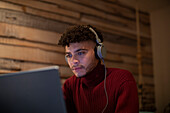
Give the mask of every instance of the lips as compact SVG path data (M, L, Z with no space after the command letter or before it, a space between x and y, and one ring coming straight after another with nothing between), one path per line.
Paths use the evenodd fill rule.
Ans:
M76 70L75 71L79 70L83 68L82 66L78 67L72 67L72 70Z
M75 71L83 68L81 67L77 67L72 69L73 70L75 70Z

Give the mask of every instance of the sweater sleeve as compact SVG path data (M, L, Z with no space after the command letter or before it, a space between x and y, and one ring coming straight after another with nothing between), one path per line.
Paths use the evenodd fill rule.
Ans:
M75 105L73 99L73 95L71 89L71 85L70 85L68 80L66 80L66 82L64 84L62 89L63 89L64 98L67 110L67 113L77 113L76 110Z
M138 94L136 85L135 81L129 80L131 81L126 81L121 85L118 93L117 104L116 108L115 113L139 113L139 107L138 98Z

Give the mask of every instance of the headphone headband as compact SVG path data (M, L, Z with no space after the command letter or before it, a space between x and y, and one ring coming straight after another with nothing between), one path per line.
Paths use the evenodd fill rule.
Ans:
M89 29L89 30L95 34L96 40L96 41L98 44L102 42L101 41L98 36L96 32L94 31L95 30L90 27L89 28Z

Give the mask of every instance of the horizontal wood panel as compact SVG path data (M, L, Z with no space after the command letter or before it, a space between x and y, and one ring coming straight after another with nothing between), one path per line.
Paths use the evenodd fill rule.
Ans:
M63 85L67 79L63 78L61 78L61 84Z
M78 22L78 20L76 20L62 16L53 14L46 12L45 12L38 10L33 9L25 7L23 11L23 8L21 5L19 9L19 6L15 5L16 8L12 8L15 6L13 4L9 4L9 3L2 2L2 3L1 7L4 8L13 9L17 9L18 11L22 11L32 14L33 14L49 18L58 20L66 22L69 22L74 24ZM18 1L14 1L12 2L17 2L25 4L26 3L22 3L24 2L20 0ZM134 25L135 23L134 21L133 24L129 22L125 22L128 23L130 25L136 26ZM149 31L145 31L148 32L150 33L150 29ZM33 1L30 2L29 0L29 4ZM121 23L123 22L122 20ZM141 25L143 26L142 23ZM118 20L120 20L119 18Z
M106 48L108 52L116 53L125 54L129 55L136 56L137 50L137 48L129 46L123 45L115 44L108 42L104 42Z
M147 74L148 76L150 76L148 75L153 76L153 65L147 64L142 64L142 73Z
M48 67L51 66L55 66L53 65L45 64L41 64L40 62L40 64L28 62L23 62L19 63L21 64L21 70L30 70L38 68ZM63 78L68 78L72 76L73 74L69 67L67 66L62 66L58 65L59 67L60 76Z
M133 39L126 37L115 34L106 33L102 31L102 36L103 34L104 41L108 41L114 43L125 45L134 46L136 47L137 43L137 40L135 39Z
M105 60L115 61L119 62L123 62L123 58L122 60L121 55L111 53L107 52Z
M44 39L47 43L48 42L50 41L50 43L53 42L51 43L57 42L60 36L61 35L56 33L45 31L36 30L32 28L30 28L30 29L22 27L18 27L13 25L3 24L2 23L0 24L2 28L1 34L4 35L9 35L14 36L15 34L15 37L20 37L24 39L25 37L23 35L27 36L27 38L34 39L40 38L38 39L41 40ZM146 49L142 49L145 50L149 51L148 52L142 51L144 57L150 57L148 58L153 57L150 54L151 49L147 49L145 46ZM39 35L41 32L42 36L42 39L41 38ZM49 37L54 39L49 39L45 37ZM128 52L128 54L132 55L132 54ZM136 55L136 53L133 53L133 55ZM131 52L133 52L132 50ZM17 33L18 32L20 33Z
M20 64L19 63L12 60L0 59L0 70L5 69L18 70L22 69L20 68Z
M54 32L46 31L33 28L29 28L21 26L14 25L10 24L0 23L1 31L0 30L0 35L5 36L12 37L16 37L20 39L23 39L32 41L36 41L46 43L53 44L57 44L59 39L61 35L61 34ZM136 56L137 51L135 47L123 45L110 43L111 42L104 42L106 48L109 52L116 53L131 55ZM143 52L143 56L147 57L151 57L150 50L149 50L145 47L142 52ZM63 49L59 47L58 48L60 49L55 48L58 50L59 50L63 51Z
M40 16L31 15L26 13L13 11L12 10L2 9L0 7L0 22L12 24L25 26L28 27L36 28L50 31L54 31L58 33L62 33L69 25L70 24L64 23L50 19L48 21L47 18L39 17Z
M49 4L38 1L28 0L30 1L26 0L27 1L19 0L5 0L7 1L18 4L31 7L33 8L40 9L46 11L57 13L72 17L79 18L80 18L80 14L79 13L68 10L65 10L58 7L57 5Z
M60 47L56 45L50 45L41 43L31 42L25 40L21 40L14 38L8 38L0 37L0 43L3 44L14 45L26 47L37 48L50 51L60 52L64 53L64 48L62 47Z
M104 42L106 48L108 52L115 53L117 53L127 55L136 56L137 54L137 48L136 47L124 45L116 44L109 42ZM142 50L144 50L140 52L142 52L142 56L148 58L152 58L151 50L148 50L148 48L146 52L143 48Z
M10 9L23 12L28 14L32 14L34 15L43 17L56 20L65 22L69 23L76 24L78 20L76 19L75 19L61 15L54 13L49 12L40 10L33 8L22 6L14 5L10 3L2 2L0 2L1 3L3 4L0 6L0 8Z
M42 43L31 42L23 40L19 40L15 38L6 38L0 37L0 43L3 44L13 45L26 47L37 48L50 51L60 52L64 54L64 48L60 46L59 47L57 46L44 44ZM104 59L112 61L120 62L124 63L137 64L137 59L135 57L125 56L120 55L111 53L107 53L106 58Z
M84 0L78 1L80 0L74 0L74 1L82 4L87 5L91 7L97 8L98 10L102 10L102 11L110 13L114 15L122 16L128 18L130 18L134 19L135 17L135 15L134 10L124 7L122 7L119 5L117 5L113 3L108 3L105 1L94 0L92 1Z
M154 78L153 77L143 76L142 79L143 84L152 85L154 85ZM137 83L139 83L139 79L138 75L134 75L134 77Z
M60 46L59 47L57 46L44 44L42 43L31 42L24 40L19 40L15 38L8 38L0 37L0 43L3 44L13 45L26 47L37 48L50 51L60 52L64 54L64 48ZM112 53L110 53L108 52L105 59L111 61L113 61L114 63L114 61L123 63L136 64L137 64L137 59L136 57L126 56L116 54Z
M101 25L97 26L99 25L92 25L98 28L100 30L106 33L112 34L125 37L128 38L137 40L135 39L137 39L136 36L136 35L131 34L118 31L119 30L114 30L100 26Z
M149 24L150 26L150 17L149 13L141 13L141 11L139 11L140 22L142 22L146 24Z
M35 41L46 43L53 44L57 45L55 44L57 44L59 39L61 36L61 34L54 32L47 31L43 30L35 29L36 28L31 28L20 26L14 25L12 24L0 23L0 29L1 27L0 34L2 36L13 37L17 37L17 38L26 40Z
M21 70L29 70L39 68L53 66L55 65L48 64L44 64L38 63L40 64L29 62L22 62L20 63L21 67ZM57 65L59 66L60 76L63 78L68 78L72 76L73 74L69 67L67 66Z
M93 24L94 22L96 26L99 22L100 23L104 25L103 27L115 29L118 31L120 31L124 33L128 33L130 34L137 35L135 34L136 32L136 22L134 21L125 21L121 20L123 21L118 20L120 21L115 21L113 18L112 21L106 21L106 19L98 18L97 18L93 16L86 15L82 15L81 21ZM140 23L140 33L142 37L150 38L151 34L150 31L151 33L150 27L149 25L145 25ZM111 27L107 26L109 25L113 27Z
M107 18L108 15L100 11L98 11L92 8L79 4L74 3L70 1L60 0L55 1L57 0L43 0L41 1L45 1L57 4L61 6L61 7L65 7L75 11L78 11L82 13L92 14L93 15L105 18Z
M131 35L136 35L136 30L128 29L124 27L112 25L108 23L108 24L105 22L103 22L99 20L95 20L88 17L82 17L81 20L83 22L89 23L90 24L95 25L108 29L119 31L124 33L133 34ZM142 38L143 37L150 38L150 35L145 33L141 33Z
M0 5L1 3L0 8L5 9L9 9L19 11L23 11L23 7L21 6L16 5L8 3L1 1L0 0Z
M39 15L46 17L53 18L53 20L56 16L57 15L50 14L40 11L39 11L32 9L28 8L24 10L28 12L27 13L31 12L29 13L33 12L31 13ZM57 19L58 17L58 20L62 21L65 20L65 22L69 22L72 21L72 23L76 23L79 21L73 20L73 19L69 21L69 19L65 19L64 17L58 15ZM19 9L22 10L22 8ZM10 6L9 8L11 8ZM130 23L130 25L131 25L131 24ZM150 32L150 31L149 30L149 32Z
M96 10L96 8L91 8L90 5L85 4L87 5L76 4L75 2L62 0L56 0L58 1L54 0L43 0L41 1L45 1L49 2L54 3L61 6L62 7L69 9L71 9L75 11L78 11L82 13L93 15L100 17L105 18L109 20L110 18L110 20L114 20L115 17L117 20L122 20L122 18L118 16L114 16L113 14L108 14L110 13L103 12L100 10ZM106 7L104 5L104 3L102 7ZM127 12L128 11L126 8L126 14ZM132 11L130 12L127 13L130 13L134 11ZM84 3L82 2L84 1L80 2L80 3ZM115 6L110 6L113 7ZM92 2L91 4L93 4ZM97 4L99 4L98 2ZM118 8L118 5L117 6Z
M26 58L21 59L25 61L25 62L21 62L21 64L19 61L19 63L12 61L12 59L19 59L15 57L17 56L12 57L11 55L11 60L5 60L1 60L0 59L1 63L0 67L11 69L18 70L27 70L37 68L49 66L53 65L57 65L61 66L62 73L61 73L63 77L67 78L70 77L71 74L72 76L72 72L66 64L66 63L64 60L62 63L58 62L51 62L44 61L43 64L41 64L42 60L44 60L40 57L39 57L38 61L37 60L36 58L36 60L31 57L26 59ZM116 68L120 68L128 70L132 72L133 73L138 73L138 69L136 65L134 65L122 63L111 62L105 61L106 66ZM41 62L37 64L35 63L25 63L29 61L32 61L37 62ZM145 71L144 75L145 74L153 74L153 73L149 71ZM54 60L58 59L58 57L54 58L56 59L52 59ZM32 56L35 56L33 53ZM0 57L3 57L1 54ZM25 56L21 56L19 57L23 57ZM44 64L44 63L48 63L48 64ZM153 68L151 67L149 67L149 68ZM66 65L64 66L61 65ZM49 64L50 62L51 64ZM12 63L12 67L11 65ZM147 67L148 69L148 65Z
M146 33L148 36L150 36L150 37L145 37L150 39L151 37L151 31L150 26L148 25L139 24L141 34L145 34L140 36L145 36Z
M123 67L127 65L133 65L132 66L133 67L134 65L134 69L137 71L132 71L136 73L138 70L138 66L137 68L138 63L137 58L129 56L117 55L108 53L106 56L105 60L108 62L110 62L109 65L111 66L113 66L111 65L116 66L116 63L119 63L123 65L120 67ZM144 73L144 74L152 76L153 74L153 65L150 63L145 63L145 61L143 61L142 71L143 70L142 72ZM131 66L129 67L130 68Z
M67 66L61 66L59 67L60 71L60 72L62 76L61 77L66 79L72 76L73 75L74 75L70 68Z
M73 19L67 17L54 14L47 12L42 11L30 8L24 7L24 10L23 9L23 7L20 6L20 9L17 5L16 7L18 8L12 8L13 9L18 9L19 11L23 11L22 10L27 13L28 13L41 16L44 17L57 20L65 22L73 23L71 24L81 23L80 21ZM133 31L129 31L131 30L127 27L128 28L114 27L113 28L124 32L131 33L134 35L134 32ZM125 23L123 22L127 20L125 19L126 20L122 21L119 23L123 24L121 23L128 24L123 26L127 26L131 25L129 26L134 26L135 28L135 22L127 22ZM150 34L150 29L146 28L144 28L144 30L143 29L144 25L142 28L141 26L142 31L144 31L145 31ZM10 5L12 4L9 4L9 7L7 2L3 7L8 8L6 9L11 9L11 7ZM84 21L84 20L83 18L83 22L89 23L89 21ZM22 1L19 0L19 2L23 3L22 2ZM144 33L146 32L144 32L142 33L140 34L146 34ZM136 32L135 30L135 34L136 36ZM133 28L134 30L136 29L134 28ZM147 32L146 29L147 29L148 29ZM86 18L85 20L87 20ZM118 20L120 20L119 18ZM106 23L105 21L104 23ZM145 36L147 35L143 35ZM108 25L107 26L108 28Z
M29 8L25 8L25 12L31 14L41 16L47 18L56 20L68 23L75 24L80 22L76 19L71 18L60 15L55 14L41 11L35 9Z
M137 65L133 65L121 63L111 62L105 61L106 66L112 68L119 68L123 69L128 70L132 73L138 74L136 73L138 73L138 69Z
M23 37L21 34L24 34L26 39L27 39L27 37L31 38L28 40L33 39L35 41L47 42L46 41L46 40L37 39L31 36L35 36L33 35L27 36L27 33L30 34L32 30L36 31L35 34L38 33L37 37L41 35L42 32L43 34L43 31L38 30L37 32L35 29L29 28L29 29L27 28L24 29L24 27L16 26L15 25L3 24L2 23L0 24L2 28L4 28L4 31L0 32L1 35L8 35L10 34L15 37L20 37L24 38ZM108 47L108 52L115 53L126 54L135 56L136 54L136 48L134 47L127 46L123 45L115 44L107 42L105 42L105 45L107 49ZM47 49L51 51L55 51L55 46L47 45L46 46L42 44L38 44L27 42L24 43L24 41L20 40L4 38L0 38L2 39L1 41L0 39L1 43L7 44L11 44L23 46L36 47L43 49ZM143 73L145 73L149 74L148 73L152 75L153 72L152 72L151 68L149 68L147 67L145 71L147 71ZM130 70L129 69L133 71L131 72L137 73L137 68L132 69L132 66L131 68L127 68L129 66L125 66L126 68L126 69ZM55 34L56 33L51 32L47 32L47 34L53 34L52 36L56 37ZM110 57L105 58L109 60L114 60L114 58ZM20 33L16 33L15 32L14 28L17 29L16 31L20 31ZM9 28L11 29L7 30L9 29L4 27L7 26L5 25L9 26L7 25L11 26ZM24 30L25 31L29 31L25 33L21 33L24 32L21 30ZM64 52L63 47L60 52ZM18 34L19 34L22 36L18 36ZM133 57L131 61L133 62ZM124 66L119 66L122 67L124 68ZM59 48L58 50L60 50L60 46ZM47 35L43 35L46 36L47 38ZM45 36L44 39L46 39ZM111 54L110 54L111 56L113 55ZM120 59L117 60L120 61ZM124 59L126 58L125 56ZM136 58L134 61L135 62ZM56 49L57 50L57 46ZM6 32L7 31L9 32ZM53 44L53 41L52 42ZM31 44L33 45L30 45Z
M114 68L119 68L128 70L133 73L136 74L138 74L138 65L136 64L137 65L133 64L119 63L115 62L105 61L106 66ZM142 69L146 71L143 71L143 75L144 74L148 75L153 76L153 74L152 65L146 65L142 66Z
M22 47L15 46L3 45L0 44L0 50L1 52L0 57L3 58L9 58L19 60L30 61L37 62L48 63L55 64L59 64L63 65L64 63L66 66L65 57L64 59L64 54L57 53L53 52L46 51L39 49L34 48Z
M2 73L3 74L4 74L17 72L18 71L10 70L0 69L0 77Z
M8 59L2 59L1 57L0 62L0 70L2 70L6 69L7 70L3 72L11 72L9 71L13 72L22 71L25 71L35 69L47 67L51 66L55 66L55 65L59 66L60 76L64 78L68 78L72 76L73 74L69 67L68 66L64 66L56 64L50 64L40 63L30 62L26 61L22 62L20 60ZM12 70L14 71L12 71L11 70Z

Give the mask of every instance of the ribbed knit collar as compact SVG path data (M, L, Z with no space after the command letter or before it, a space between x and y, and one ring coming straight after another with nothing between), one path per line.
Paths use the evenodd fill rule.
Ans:
M90 88L94 87L102 81L104 80L104 75L105 77L104 72L104 67L105 66L101 65L100 61L95 68L89 73L85 76L81 78L81 82L83 86L88 87L92 87Z

